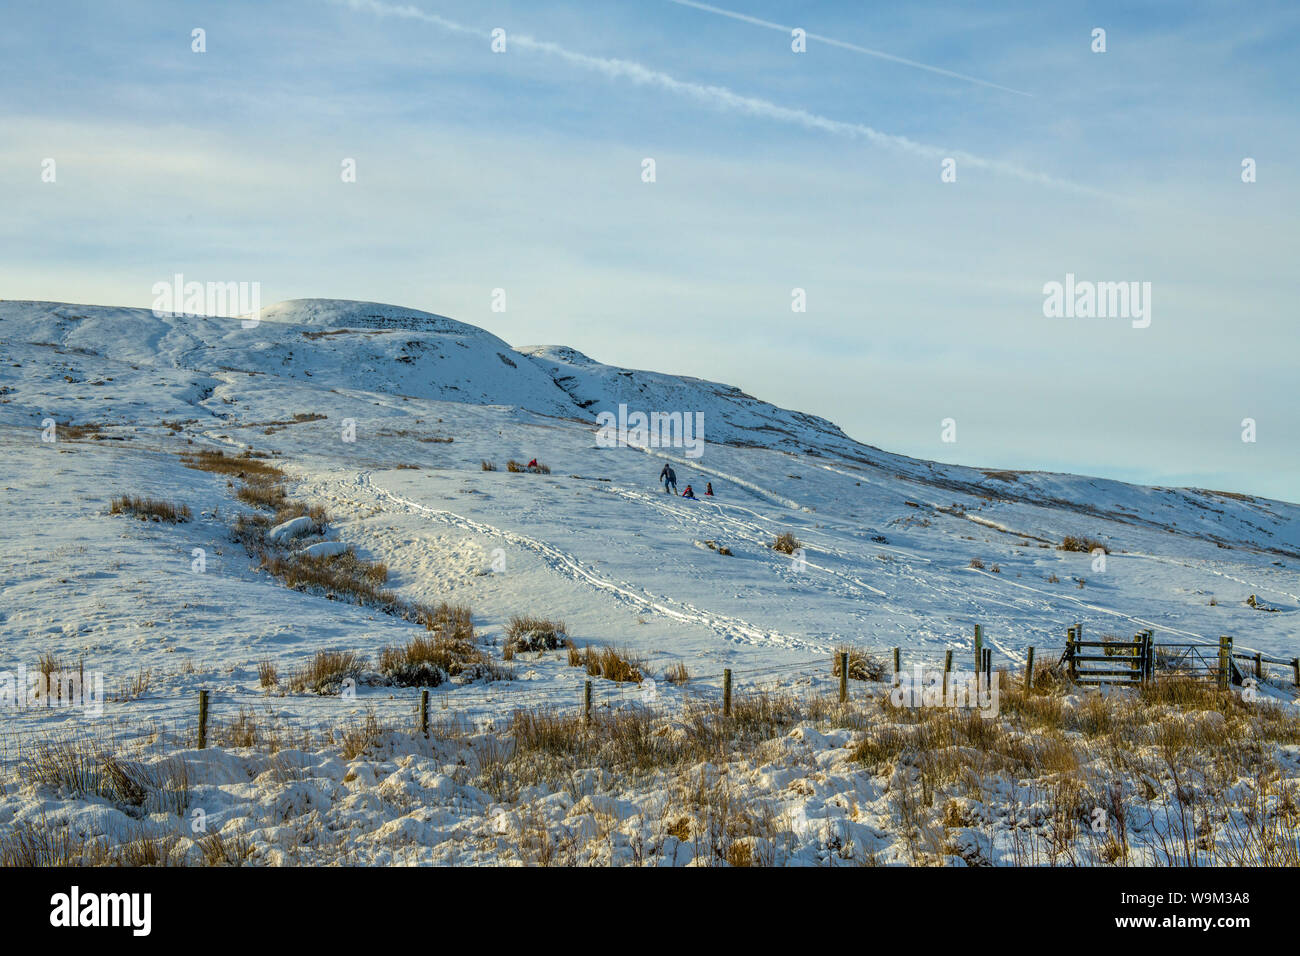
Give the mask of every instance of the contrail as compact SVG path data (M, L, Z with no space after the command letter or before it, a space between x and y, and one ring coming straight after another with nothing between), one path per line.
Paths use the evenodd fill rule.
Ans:
M836 47L871 56L967 82L1031 98L1033 94L963 74L833 38L805 31L807 38ZM675 4L723 16L743 22L790 34L793 28L741 13L690 0L667 0Z
M965 152L921 143L903 136L882 132L864 124L836 120L802 109L782 106L764 99L738 94L725 87L684 81L632 61L594 56L575 52L548 41L542 41L523 34L507 33L507 46L544 53L578 67L643 86L657 88L719 110L756 116L896 149L934 161L952 158L961 166L986 170L1029 182L1100 196L1096 190L999 160L989 159ZM332 0L359 11L425 22L458 34L476 36L488 42L491 33L460 24L411 5L396 5L377 0Z

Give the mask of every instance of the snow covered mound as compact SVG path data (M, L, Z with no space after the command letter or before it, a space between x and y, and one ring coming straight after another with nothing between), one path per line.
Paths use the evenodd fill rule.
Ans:
M303 298L264 308L256 326L247 329L239 319L166 313L157 316L152 310L15 301L0 302L0 338L9 343L39 344L138 365L206 372L231 371L324 383L328 386L471 404L516 406L553 416L570 416L577 410L545 371L514 352L508 344L485 330L434 314L384 304Z
M823 454L829 451L850 450L860 452L864 449L828 420L772 405L747 394L733 386L685 376L621 368L600 363L574 349L562 346L519 347L518 351L533 358L571 398L575 405L594 416L605 410L617 414L620 405L627 405L629 412L703 412L706 441L777 449L797 453Z
M321 326L330 329L367 329L423 331L495 338L482 329L439 315L420 310L385 304L350 300L324 299L294 299L278 303L261 310L259 319L293 325Z

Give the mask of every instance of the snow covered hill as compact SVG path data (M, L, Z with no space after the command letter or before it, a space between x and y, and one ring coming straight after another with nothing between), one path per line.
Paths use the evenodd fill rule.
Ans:
M668 710L719 692L722 668L735 670L737 694L761 685L799 692L831 686L830 653L846 643L882 655L899 646L905 664L971 660L976 623L999 665L1018 666L1033 645L1041 662L1059 657L1067 625L1122 638L1149 627L1160 640L1217 646L1219 635L1289 661L1300 648L1300 506L1225 492L1143 487L1097 478L1034 472L998 472L916 460L858 443L825 420L776 407L718 383L603 365L566 346L515 348L480 328L414 309L338 300L294 300L264 310L259 323L60 303L0 302L0 483L3 487L0 629L10 672L54 660L103 674L109 721L186 725L199 687L227 719L247 708L274 722L332 724L377 710L409 722L418 690L364 681L353 698L294 691L261 675L298 672L323 648L358 654L373 668L383 648L403 646L425 631L405 617L301 583L288 587L249 556L232 526L286 509L241 494L244 475L191 468L196 451L251 452L287 473L286 501L322 515L297 525L287 553L340 552L383 565L395 602L468 605L477 644L515 679L447 681L432 689L437 712L488 728L519 707L576 706L586 674L560 649L504 658L504 632L514 614L561 619L575 644L625 649L658 681L654 702ZM628 411L704 413L706 447L699 458L678 447L611 447L598 440L597 415ZM17 740L76 731L84 717L64 709L19 707L7 713ZM113 514L115 497L155 498L190 510L191 519L174 525ZM596 706L609 709L646 700L637 685L597 679ZM665 460L676 467L679 487L713 485L715 497L694 501L666 495L655 480ZM1105 545L1105 558L1060 548L1067 535ZM1290 702L1289 672L1273 670L1268 692ZM538 457L550 474L513 473L505 466ZM802 546L791 556L770 547L785 532ZM56 802L22 804L21 815L42 814ZM687 685L664 680L675 667L690 672Z

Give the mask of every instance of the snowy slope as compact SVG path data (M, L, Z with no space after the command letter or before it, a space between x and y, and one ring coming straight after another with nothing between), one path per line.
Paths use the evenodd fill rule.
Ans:
M857 443L829 422L773 406L722 384L604 365L566 347L513 349L491 333L434 314L370 303L301 299L268 308L252 330L234 320L151 314L150 310L0 301L0 632L10 673L50 656L104 676L103 717L44 707L10 709L0 768L10 768L29 741L47 735L112 734L115 749L153 746L155 727L191 727L196 691L206 689L219 721L247 712L287 733L331 729L375 711L388 726L411 727L418 690L363 684L354 698L262 689L257 670L267 661L287 675L325 647L366 656L424 633L416 623L282 584L254 566L228 529L248 508L225 476L184 467L179 455L200 448L257 449L290 473L290 497L328 511L327 533L303 538L303 546L347 547L388 567L388 584L402 600L468 604L480 645L499 661L506 623L516 613L561 618L578 645L617 645L642 658L657 682L652 702L670 718L692 697L717 698L723 668L734 669L738 695L766 686L799 693L830 691L829 655L845 643L884 655L899 646L905 665L971 661L976 623L998 666L1058 657L1069 624L1097 637L1153 629L1158 641L1216 644L1220 635L1285 660L1300 654L1300 507L1243 495L1146 487L1067 474L995 472L910 459ZM186 751L196 795L230 833L256 831L267 860L311 858L392 862L423 846L439 861L497 859L480 831L490 816L494 834L513 832L512 817L454 769L478 753L473 738L464 750L372 761L282 750L306 777L288 782L275 758L226 750ZM848 761L843 730L824 737L807 725L785 740L828 775L815 791L798 784L796 858L817 863L820 826L841 826L843 792L863 798L854 836L896 860L884 783ZM512 681L445 683L432 690L435 714L487 733L520 707L576 708L586 675L560 650L516 657ZM594 418L623 404L633 411L703 411L707 446L698 460L675 448L600 447ZM0 826L63 816L88 832L137 833L138 821L101 802L13 788L0 801ZM129 493L189 506L193 520L171 526L108 513L111 499ZM289 805L297 827L320 812L341 835L328 853L277 821ZM674 463L681 487L713 482L715 498L692 502L663 494L655 478L665 459ZM736 767L756 792L787 801L790 770ZM595 707L644 706L644 689L596 679ZM538 791L532 813L554 813L558 833L584 807ZM1105 563L1056 547L1066 535L1088 535L1109 547ZM649 784L619 812L655 814L660 787ZM1266 695L1294 700L1289 668L1273 668ZM550 475L508 473L507 459L548 463ZM785 531L803 544L796 558L769 547ZM683 687L661 680L670 666L685 665L693 678ZM58 421L58 440L43 441L47 419ZM609 780L589 792L621 793Z
M199 680L175 669L179 646L253 693L252 670L263 655L283 650L287 665L321 643L376 642L350 621L384 634L407 625L283 588L248 567L237 547L222 540L228 518L243 509L224 480L183 468L175 455L196 445L273 451L297 479L294 496L328 507L337 537L388 563L395 589L409 599L467 602L487 640L496 639L509 615L531 611L565 618L577 640L625 644L661 666L679 660L708 675L724 666L817 665L837 643L903 648L926 659L969 646L977 622L1001 660L1017 662L1028 645L1059 650L1065 626L1080 620L1090 632L1126 635L1148 626L1167 638L1208 642L1230 633L1242 644L1290 659L1300 637L1300 509L1290 503L1046 473L994 473L900 457L855 442L829 422L769 405L725 385L603 365L567 347L515 349L483 330L435 314L370 303L298 299L266 309L253 330L235 320L153 315L149 310L0 301L0 447L4 448L6 541L0 575L8 600L0 628L17 658L94 652L110 670L156 669L159 709ZM594 415L623 405L646 411L704 411L708 446L699 460L674 449L601 448L595 443ZM109 498L127 492L183 500L200 516L193 525L163 528L105 517ZM680 485L714 483L716 498L695 503L664 495L654 480L664 459L674 461ZM44 419L98 426L93 436L50 444L39 439ZM1056 549L1065 535L1097 537L1112 551L1101 571L1090 556ZM537 457L552 467L550 476L507 474L505 460ZM196 545L214 555L206 579L181 575ZM803 564L767 546L785 530L804 543ZM64 578L79 591L77 602L49 602L45 585ZM480 706L501 688L456 690L462 706ZM548 686L578 679L563 669L537 679ZM506 573L487 573L497 553L505 556ZM343 422L355 422L355 442L344 439ZM195 616L200 605L217 609L210 621ZM1251 594L1274 612L1245 605Z

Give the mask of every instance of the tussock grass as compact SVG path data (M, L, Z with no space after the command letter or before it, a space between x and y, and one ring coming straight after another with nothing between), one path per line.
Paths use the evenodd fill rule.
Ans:
M683 685L689 682L690 678L689 672L685 664L681 662L677 662L665 670L663 678L666 682L674 684Z
M102 798L114 804L130 816L139 817L147 813L166 811L182 814L189 803L189 766L178 757L151 764L125 759L109 751L100 741L88 736L64 740L38 740L24 751L18 765L18 778L39 787L44 787L65 796Z
M343 599L352 603L389 609L390 613L401 613L405 606L396 595L381 586L387 581L388 568L384 563L366 561L350 550L335 556L313 556L290 552L267 553L262 556L261 567L284 583L287 587L298 590L311 590L323 593L328 599Z
M570 650L569 659L571 666L582 666L590 677L599 677L622 683L640 683L644 679L645 665L644 661L630 651L620 650L607 646L599 648L588 645L579 652L574 648Z
M1095 550L1099 549L1109 554L1107 546L1097 539L1081 536L1066 536L1059 547L1061 551L1090 553Z
M266 460L246 452L240 455L229 455L219 450L202 450L181 455L182 464L194 469L222 474L252 482L273 483L280 483L287 480L288 474Z
M497 471L498 469L495 463L494 463L485 459L481 461L481 470L488 472Z
M520 652L554 650L567 645L568 640L567 629L564 622L530 615L516 615L511 617L506 629L505 651L512 656Z
M78 424L69 423L57 424L55 433L58 438L78 440L90 438L91 439L99 438L99 431L105 427L103 424L90 422Z
M784 532L775 538L770 546L772 549L785 554L792 554L798 549L802 547L801 543L792 532Z
M453 605L443 601L435 607L424 608L421 613L421 619L427 631L436 633L442 637L462 641L473 641L475 637L472 620L472 613L469 607L464 605Z
M507 471L513 473L536 473L549 475L551 472L548 466L540 462L535 466L530 468L525 464L512 459L507 461Z
M236 497L241 501L253 507L264 509L278 513L288 505L285 489L282 485L274 484L243 484L236 490Z
M481 650L468 640L432 635L428 637L417 637L404 646L390 646L382 648L379 658L379 673L397 686L412 686L435 687L455 678L464 681L484 679L491 680L513 679L513 673L497 665Z
M355 652L340 650L319 650L310 661L288 678L289 689L294 692L308 692L324 695L334 695L339 694L344 681L350 679L358 683L368 660Z
M889 671L886 662L849 645L842 645L837 648L832 657L832 675L839 678L841 665L841 655L845 653L849 654L848 673L849 679L861 681L883 681Z
M203 865L213 867L242 866L254 856L253 846L243 835L223 835L219 832L214 832L198 841Z
M185 504L178 505L162 500L132 496L120 496L112 499L109 510L111 515L130 515L146 521L177 523L184 523L190 521L192 517L191 509Z

